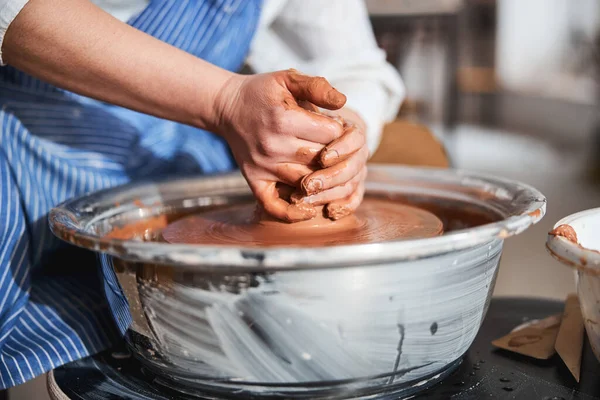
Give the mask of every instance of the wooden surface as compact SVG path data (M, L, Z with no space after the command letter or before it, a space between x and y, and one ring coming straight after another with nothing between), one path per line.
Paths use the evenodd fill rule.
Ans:
M498 92L498 83L496 77L496 72L493 68L473 67L463 67L458 70L457 77L459 89L462 93L483 94L492 94Z
M371 159L370 163L389 164L396 164L414 166L448 168L450 163L443 144L424 126L413 122L402 120L398 120L387 125L384 129L381 142L378 149Z

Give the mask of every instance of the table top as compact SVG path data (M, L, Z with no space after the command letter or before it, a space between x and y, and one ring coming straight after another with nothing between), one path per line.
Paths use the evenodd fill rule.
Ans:
M528 320L543 318L563 311L563 302L546 300L507 298L492 299L486 319L475 341L465 356L462 363L452 375L417 398L438 399L473 399L492 398L496 399L583 400L600 399L600 365L595 358L586 337L580 383L576 382L557 354L549 360L541 361L493 348L491 341L504 335L518 325ZM61 399L94 400L130 399L135 400L162 399L192 399L153 384L151 375L144 372L138 361L118 348L92 357L75 362L55 370L50 377L51 382L58 391L54 398ZM205 398L199 395L193 399Z

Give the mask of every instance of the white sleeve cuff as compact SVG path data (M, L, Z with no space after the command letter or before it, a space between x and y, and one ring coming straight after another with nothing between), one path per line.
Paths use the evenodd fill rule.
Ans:
M372 156L379 146L384 125L395 120L400 107L405 95L405 89L395 69L390 64L376 72L380 78L348 80L331 80L332 85L347 97L346 107L357 113L365 122L367 129L367 145Z
M2 57L2 47L4 39L5 34L9 26L23 8L28 1L29 0L0 0L0 66L6 65Z

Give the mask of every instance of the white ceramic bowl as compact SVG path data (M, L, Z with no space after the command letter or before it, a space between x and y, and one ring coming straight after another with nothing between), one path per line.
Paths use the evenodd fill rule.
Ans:
M568 225L572 227L577 235L578 244L564 237L549 234L547 240L547 248L554 257L563 263L575 268L577 289L586 330L590 343L596 357L600 362L600 208L595 208L570 215L557 222L554 228L564 225Z

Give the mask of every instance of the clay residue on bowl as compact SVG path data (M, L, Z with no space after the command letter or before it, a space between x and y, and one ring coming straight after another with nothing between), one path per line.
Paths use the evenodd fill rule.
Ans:
M549 236L559 237L563 237L567 240L572 243L580 249L586 252L576 260L569 260L561 256L551 249L548 244L546 246L554 257L560 261L576 268L584 270L595 275L600 275L600 271L596 268L588 268L589 261L587 257L590 253L600 254L600 251L591 248L585 247L579 242L579 239L575 230L571 225L566 224L562 224L549 232Z
M105 238L112 239L126 240L137 239L147 240L152 234L165 228L168 224L168 219L166 215L159 215L154 217L134 222L121 227L116 227L105 236Z
M537 218L541 217L542 213L541 209L538 209L528 214L533 218Z
M575 244L579 244L576 232L571 226L567 224L564 224L557 227L550 232L549 231L549 235L555 236L559 236L563 237L572 242Z

